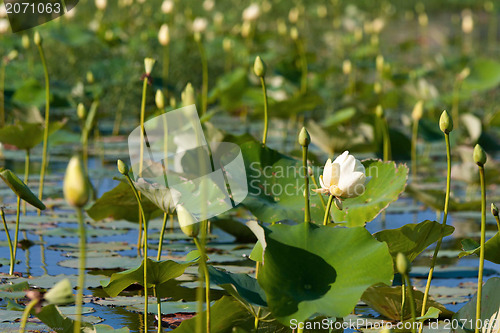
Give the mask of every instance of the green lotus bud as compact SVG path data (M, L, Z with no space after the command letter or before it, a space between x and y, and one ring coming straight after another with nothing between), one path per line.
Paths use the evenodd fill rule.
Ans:
M84 120L85 119L87 114L85 106L84 107L83 103L79 103L77 107L77 115L80 120Z
M40 46L41 46L42 42L42 38L39 32L37 30L34 34L34 41L35 45Z
M63 185L63 189L65 200L71 205L77 207L82 207L88 202L90 193L90 189L89 182L85 173L83 165L79 156L75 155L70 160L67 167L64 179Z
M160 89L159 88L156 92L155 97L155 102L158 109L163 110L165 106L165 100L164 95Z
M28 35L24 34L22 37L22 46L24 49L28 49L30 46L30 40Z
M412 119L415 121L417 121L421 119L423 115L423 102L424 101L420 100L415 105L412 112Z
M59 305L63 305L75 302L74 301L74 297L72 287L69 279L63 279L57 283L48 291L43 295L44 300L50 304Z
M117 167L119 172L123 175L127 175L129 173L129 169L127 165L121 160L118 160L117 163Z
M499 215L499 210L497 206L493 203L491 203L491 212L493 216L498 217Z
M145 69L145 73L148 75L150 75L154 66L154 65L156 61L154 59L150 58L145 58L144 61Z
M45 206L29 188L9 169L6 169L0 172L0 176L4 181L18 197L35 207L41 210L45 210L46 208Z
M446 133L444 134L449 134L453 129L453 121L452 119L446 110L444 110L441 115L439 122L439 126L442 132Z
M90 71L89 70L86 74L86 79L89 84L93 84L95 80L94 77L93 73Z
M193 238L198 236L200 229L200 224L184 206L180 205L176 207L179 224L181 229L183 233L189 237Z
M185 88L181 95L182 106L186 106L191 105L196 103L194 90L192 84L190 83L188 83Z
M396 268L398 272L402 275L407 275L411 270L411 264L403 253L399 252L397 255L396 260Z
M301 146L306 147L310 145L311 139L309 134L305 127L302 127L298 137L298 141Z
M260 57L261 56L257 56L254 63L254 72L256 76L260 77L264 77L266 73L266 66L265 64Z
M478 144L476 144L476 145L473 152L473 158L475 163L479 166L484 166L487 160L487 157L485 152L482 147Z
M384 118L385 114L383 108L382 109L381 105L377 105L376 110L375 108L375 113L378 118Z

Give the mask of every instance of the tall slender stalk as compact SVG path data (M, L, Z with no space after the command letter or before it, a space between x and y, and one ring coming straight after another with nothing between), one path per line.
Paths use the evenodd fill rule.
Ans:
M79 251L80 251L79 256L78 284L76 299L76 318L74 328L74 333L80 333L82 313L83 301L83 291L85 287L85 278L86 256L86 232L83 215L83 211L81 207L76 208L77 213L79 237L80 238Z
M476 310L475 333L477 333L480 331L481 323L481 313L482 293L483 277L484 263L485 249L486 215L486 194L485 181L484 166L479 164L480 183L481 189L481 227L480 256L479 263L478 282L476 306Z
M10 255L10 267L9 274L11 275L13 274L14 264L15 258L13 250L13 246L7 224L5 218L3 207L0 207L0 213L4 227L8 243Z
M311 221L310 209L309 192L309 186L308 167L307 163L308 155L308 147L311 141L310 136L305 127L303 127L299 134L298 138L298 142L302 147L302 160L303 164L302 169L304 173L304 179L305 187L303 195L305 199L304 218L304 222L307 223Z
M161 303L161 299L159 296L157 285L155 285L155 292L157 299L157 310L158 324L157 333L161 333L162 331L162 322Z
M167 218L169 214L170 213L166 212L164 214L163 220L162 229L160 233L159 243L158 248L157 257L157 261L160 261L161 259L162 247L164 238L165 230L166 230Z
M50 110L50 86L48 70L45 55L42 44L40 36L38 34L38 43L37 38L38 31L35 34L35 44L37 45L39 52L44 72L45 84L45 97L46 101L44 126L43 143L42 163L40 172L39 199L42 200L43 194L45 173L48 167L47 152L48 154L48 145ZM38 210L38 215L41 215L41 210Z
M142 174L143 168L144 146L144 138L145 132L144 127L145 117L145 113L146 97L148 82L149 77L145 77L143 80L143 86L141 103L140 124L141 131L140 134L140 142L141 140L140 149L140 154L139 171L139 175Z
M206 310L206 333L210 333L211 329L211 325L210 304L210 284L208 268L207 263L207 258L205 248L205 246L201 244L197 237L193 237L194 241L201 255L201 259L200 263L203 273L205 281L205 288Z
M195 38L197 43L200 55L202 66L202 91L201 102L202 106L201 115L202 116L206 113L207 109L208 97L208 63L205 49L201 37L199 38Z
M264 77L260 78L263 93L264 101L264 127L262 143L266 146L268 131L268 106L267 89Z
M19 332L22 333L24 333L26 328L27 320L28 319L33 308L38 304L39 300L40 299L32 299L27 305L24 311L22 316L21 321Z
M20 206L21 200L19 196L17 197L16 216L16 222L14 240L13 246L14 260L11 267L12 273L10 274L13 274L17 252L18 238L20 223Z
M407 273L404 277L406 283L405 283L407 288L408 296L410 304L410 308L412 319L412 332L415 333L416 331L415 322L416 324L416 310L415 301L413 293L413 288L408 274Z
M30 159L30 150L28 149L26 149L25 160L25 165L24 182L27 186L28 184L29 177ZM24 200L22 204L23 216L27 215L26 214L26 203Z
M334 196L332 195L330 195L327 204L327 208L326 206L324 217L323 224L326 226L328 224L331 207L334 199Z
M400 321L403 322L404 320L404 310L406 303L406 283L405 279L403 279L401 289L402 294L401 307L401 317Z

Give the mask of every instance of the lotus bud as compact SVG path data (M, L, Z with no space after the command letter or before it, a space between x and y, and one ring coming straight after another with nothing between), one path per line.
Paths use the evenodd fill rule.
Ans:
M289 21L294 24L297 23L297 22L299 18L299 9L297 7L293 7L295 8L290 9L288 17Z
M286 25L285 21L280 19L277 23L277 28L278 34L282 36L286 36L288 31L287 25Z
M343 61L342 66L342 70L344 75L349 76L352 71L352 64L350 60L348 59L347 59Z
M298 29L296 27L292 27L290 30L290 35L291 39L295 41L298 40L299 36Z
M129 173L129 169L127 165L123 161L119 159L117 162L117 167L119 172L123 175L127 175Z
M207 19L199 17L197 17L193 22L192 26L193 32L198 33L202 33L207 29L208 23Z
M190 83L188 83L185 88L181 95L182 106L186 106L191 105L196 103L194 90L192 84Z
M299 134L298 139L299 144L304 147L308 147L311 141L310 135L309 134L305 127L302 127L302 128Z
M173 10L174 4L173 0L164 0L161 6L161 11L165 14L170 14Z
M376 58L376 68L377 72L382 73L384 68L384 57L382 55L378 55Z
M205 11L209 12L212 11L215 5L215 2L212 0L205 0L203 3L203 7Z
M317 14L319 18L325 18L327 16L328 12L327 7L324 5L319 5L317 8Z
M487 160L487 157L485 152L482 147L478 144L476 144L476 145L473 152L473 158L475 163L479 166L484 166Z
M6 169L0 172L0 176L4 181L19 198L25 201L35 207L43 211L46 207L24 183L24 182L19 179L10 169Z
M37 31L35 31L34 36L34 41L35 45L40 46L41 46L42 42L42 38L39 32Z
M462 30L465 34L469 34L473 31L474 27L474 23L471 11L469 10L464 10L462 14L463 18L462 19Z
M418 19L418 23L419 21L420 26L425 27L428 25L428 17L426 13L423 13L419 14Z
M163 110L165 106L165 100L163 92L159 89L156 91L155 98L155 102L158 109Z
M398 272L402 275L407 275L411 270L411 264L403 253L399 252L397 255L396 260L396 267Z
M29 35L24 34L22 37L22 47L25 49L29 49L30 45L30 40L28 36Z
M222 26L224 19L224 14L220 12L215 12L213 16L213 21L215 26L220 28Z
M492 1L488 1L484 3L484 7L485 11L489 12L490 14L494 9L494 5Z
M254 3L249 6L243 11L242 16L243 21L254 21L258 19L260 15L260 8L258 4L256 3Z
M176 207L179 224L181 229L183 233L189 237L194 238L198 236L200 229L199 223L187 209L184 206L180 205Z
M90 189L89 182L85 173L83 165L80 157L75 155L70 160L67 167L64 179L63 185L63 189L65 200L71 205L77 207L82 207L88 202L90 193Z
M444 110L441 115L440 118L439 122L439 126L442 132L446 133L444 134L449 134L453 129L453 121L452 119L446 110Z
M223 39L223 48L225 52L230 52L232 48L233 43L232 40L226 37L226 38Z
M16 57L17 59L18 54L19 54L17 50L14 50L10 51L7 55L5 59L6 59L6 62L9 62L15 59Z
M86 75L86 79L89 84L93 84L95 81L95 79L93 73L91 71L87 71Z
M491 203L491 212L493 216L498 217L499 215L499 210L497 206L493 203Z
M57 283L48 291L43 295L44 300L50 304L59 305L63 305L73 303L74 299L73 290L69 279L63 279Z
M86 114L87 114L85 106L84 107L83 103L79 103L77 107L77 115L80 120L84 120L86 118Z
M176 100L174 96L171 96L169 100L169 103L172 108L175 108L177 104Z
M382 109L381 105L377 105L376 110L375 108L375 113L377 117L382 119L383 117L384 119L385 115L383 108Z
M376 94L380 94L382 91L382 87L381 83L377 81L378 82L375 82L373 87L374 91Z
M154 66L155 62L155 60L151 58L145 58L144 61L145 69L145 73L148 75L150 75Z
M414 121L418 121L422 118L423 114L423 102L424 101L420 100L415 105L412 112L412 118Z
M95 4L97 8L97 9L101 10L105 10L107 6L107 0L95 0Z
M250 21L244 21L241 28L241 34L243 38L245 38L249 37L252 30L252 25Z
M260 77L264 77L266 73L266 66L265 64L260 57L261 56L257 56L254 63L254 72L256 76Z
M167 24L162 24L158 33L158 38L159 42L162 46L166 46L170 43L170 39L169 28Z

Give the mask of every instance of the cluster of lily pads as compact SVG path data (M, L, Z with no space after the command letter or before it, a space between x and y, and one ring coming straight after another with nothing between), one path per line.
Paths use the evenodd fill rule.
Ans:
M402 78L380 53L379 37L384 22L373 20L361 28L352 7L345 8L347 23L355 26L344 46L350 47L363 41L363 33L369 36L367 56L374 64L374 82L360 82L357 77L366 69L356 67L356 59L344 59L339 74L345 81L343 108L330 113L321 123L303 118L312 115L324 99L315 92L322 75L312 72L303 27L307 4L300 4L288 11L288 23L277 21L281 34L290 38L296 53L293 64L283 63L271 70L265 63L266 53L255 57L252 74L249 68L237 68L230 62L240 56L233 43L245 44L250 58L259 30L259 18L273 3L265 1L245 8L239 30L242 39L223 39L228 69L209 93L209 50L211 29L206 18L187 13L181 18L190 22L190 35L199 51L202 77L198 97L192 84L187 83L179 97L168 85L172 25L163 24L158 31L158 41L164 52L161 62L146 57L141 78L140 110L132 122L143 130L145 121L181 106L198 105L203 128L209 140L232 142L240 146L245 165L249 195L236 209L221 216L200 222L182 205L174 206L168 190L145 186L143 179L134 177L126 160L117 160L117 186L96 199L92 181L94 170L89 167L89 141L99 142L99 110L102 102L108 103L92 72L87 73L86 84L71 102L78 120L77 154L68 161L63 184L64 199L75 211L79 227L78 281L75 287L65 278L49 289L34 288L25 282L0 285L6 299L15 291L24 294L12 308L23 312L19 331L25 331L32 315L56 332L128 332L128 327L114 329L107 325L87 323L82 316L88 251L85 218L89 217L96 221L128 220L137 223L137 267L114 273L101 283L105 297L114 297L139 288L144 299L142 326L145 333L153 323L160 333L163 329L162 305L190 294L197 303L196 312L174 329L179 332L301 332L330 331L343 325L361 301L384 317L386 326L400 323L399 331L422 332L426 323L439 319L451 319L458 324L453 330L494 333L500 330L500 306L498 297L488 297L498 289L500 279L495 276L483 282L484 260L500 265L500 224L498 208L491 203L491 212L497 222L498 233L486 240L486 184L498 180L498 174L488 173L487 156L481 145L492 150L494 131L483 127L478 117L460 110L460 101L471 97L461 92L483 91L495 86L500 80L485 73L499 66L490 60L461 69L453 84L451 115L444 111L439 118L423 112L449 103L433 97L433 86L423 78L425 73L409 73ZM48 195L43 181L49 168L49 139L66 125L68 120L55 121L49 112L54 101L44 45L45 41L37 31L33 39L39 54L45 82L43 94L44 116L41 122L8 121L16 118L5 113L3 103L0 114L0 143L25 151L25 172L23 181L10 169L0 170L0 176L17 198L14 235L9 231L4 208L0 210L9 249L9 275L15 275L19 229L29 209L21 203L32 205L40 217L56 195ZM429 295L443 239L455 231L447 222L449 212L462 209L481 210L480 242L464 238L460 257L475 255L479 256L477 294L455 314ZM249 257L255 267L251 274L237 273L215 267L210 261L214 253L208 243L216 226L238 237L242 234L254 241ZM365 224L385 215L385 210L406 191L418 200L444 214L435 221L427 220L370 233ZM419 154L419 134L427 141L444 141L447 159L446 191L432 191L419 186L419 171L433 169L429 155ZM393 126L390 112L397 85L415 78L405 88L417 98L406 122L412 130L410 140ZM166 234L177 225L196 249L180 260L165 259ZM478 176L481 199L461 202L452 197L452 167L461 175L468 174L471 186ZM433 244L433 252L424 293L415 289L410 274L413 260ZM243 135L217 128L217 117L225 111L256 122L257 128ZM96 1L95 31L108 43L120 42L120 37L102 21L108 2ZM285 119L284 124L292 127L294 150L282 152L276 148L278 132L270 125L278 118ZM460 139L449 134L463 132L463 139L472 167L465 171L466 163L452 165L452 145ZM40 143L42 147L39 182L30 180L30 153ZM276 89L275 72L293 72L286 84L293 93L284 100ZM177 281L197 266L198 288L181 287ZM410 151L412 182L408 184L408 166L391 161L405 155L401 151ZM472 29L465 13L462 26L465 54ZM150 223L160 216L162 222L157 241L149 234ZM165 80L154 93L155 112L148 112L156 78ZM359 160L354 155L368 151L375 152L383 158ZM161 6L170 21L175 2L166 0ZM63 315L61 305L76 304L75 317ZM426 28L425 9L417 5L417 14L422 30ZM121 110L113 121L113 135L121 132ZM22 92L32 91L25 87L8 101L14 105L23 99ZM151 10L151 4L123 4L119 6ZM327 6L314 6L319 18L326 14ZM332 158L324 162L316 147ZM155 76L154 67L162 64L162 73ZM8 55L3 66L15 59L18 55ZM497 113L490 115L491 123L499 122ZM207 13L215 5L206 0ZM351 149L339 155L334 159L334 152ZM214 32L223 24L214 22ZM38 196L30 190L37 184ZM156 248L156 257L148 251ZM331 328L323 327L326 319Z

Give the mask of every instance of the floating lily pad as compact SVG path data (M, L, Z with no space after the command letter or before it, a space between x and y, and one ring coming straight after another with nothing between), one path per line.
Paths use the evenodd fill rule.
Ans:
M48 275L44 275L37 277L27 278L21 277L12 279L11 282L16 283L28 283L32 287L48 289L54 286L55 284L64 279L69 279L71 285L76 286L78 281L78 275L59 274L55 276ZM107 277L102 275L93 275L87 274L85 280L85 288L94 288L100 286L100 281Z
M112 256L108 257L101 257L95 258L86 262L86 269L108 269L119 268L126 269L138 266L141 263L142 259L137 257L117 256ZM57 264L63 267L75 268L79 268L79 259L70 259L68 260L61 261Z
M79 237L78 228L60 227L56 228L43 229L32 232L38 235L48 236L55 237ZM122 235L127 233L127 230L99 229L88 228L86 231L87 237L100 237L118 235Z

